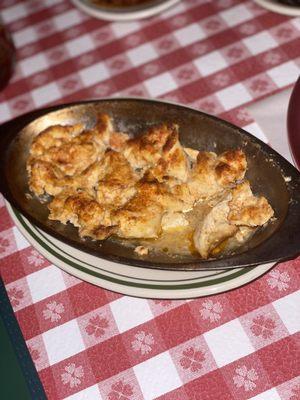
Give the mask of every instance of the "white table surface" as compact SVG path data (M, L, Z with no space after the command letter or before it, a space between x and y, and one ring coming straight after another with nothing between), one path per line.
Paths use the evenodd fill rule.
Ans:
M289 100L292 90L292 88L288 88L281 92L250 105L248 109L269 140L272 147L282 155L289 161L293 163L288 141L287 130L287 125L286 121L287 117L287 111Z

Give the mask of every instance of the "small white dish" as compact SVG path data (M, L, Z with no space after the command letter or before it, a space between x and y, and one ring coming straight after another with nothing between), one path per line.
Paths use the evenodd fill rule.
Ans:
M271 11L286 15L293 16L300 16L300 7L298 6L294 6L281 3L280 3L276 0L254 0L256 3L265 8Z
M150 17L156 14L160 13L179 2L179 0L158 0L138 6L134 7L128 7L127 10L125 6L123 9L117 8L111 8L98 6L94 4L89 0L71 0L73 4L88 14L99 19L111 21L129 21L146 18Z

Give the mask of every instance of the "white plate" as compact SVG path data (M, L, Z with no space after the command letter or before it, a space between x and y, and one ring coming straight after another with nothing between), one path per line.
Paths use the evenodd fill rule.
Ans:
M263 7L269 10L286 15L295 16L300 16L300 7L298 6L287 5L280 3L276 0L253 0L257 3Z
M10 215L21 232L30 243L48 260L65 271L81 279L107 289L127 295L148 298L177 299L199 297L224 292L243 285L262 275L273 267L274 263L267 264L249 268L237 268L229 270L193 271L169 271L137 267L120 264L101 259L69 246L38 229L19 213L6 203Z
M72 0L73 4L88 14L94 17L110 21L127 21L145 18L150 17L154 15L162 12L173 5L180 1L178 0L161 0L155 4L151 5L151 3L147 5L137 7L134 11L125 9L121 11L116 10L94 5L88 0Z

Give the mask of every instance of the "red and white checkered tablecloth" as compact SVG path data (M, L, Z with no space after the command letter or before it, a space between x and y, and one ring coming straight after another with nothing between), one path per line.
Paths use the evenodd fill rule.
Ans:
M259 279L245 286L223 294L189 301L145 300L123 296L78 280L52 265L27 243L12 222L2 200L0 200L0 271L18 321L48 398L128 400L161 398L165 400L210 399L300 400L300 258L279 265ZM124 23L110 23L91 18L75 8L68 0L2 0L0 4L1 17L12 33L17 50L17 64L15 73L9 85L0 95L0 122L41 106L90 98L131 95L175 100L223 117L266 140L263 133L245 108L248 103L276 92L294 83L300 71L300 19L286 17L266 11L252 1L230 0L185 0L162 14L147 20Z

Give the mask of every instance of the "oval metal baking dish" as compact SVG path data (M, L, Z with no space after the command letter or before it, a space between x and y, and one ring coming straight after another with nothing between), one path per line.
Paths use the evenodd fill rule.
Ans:
M29 220L44 231L65 243L102 258L117 262L141 267L178 270L221 269L249 266L282 260L296 256L300 251L300 173L287 161L263 142L241 129L225 121L190 108L165 102L142 99L123 98L121 99L106 99L62 105L35 111L14 119L0 126L0 142L1 160L0 165L1 191L6 199ZM254 193L264 195L273 207L276 218L264 228L257 231L253 237L231 255L203 260L195 256L172 256L161 253L150 253L146 256L138 256L132 248L123 245L121 241L108 239L104 241L95 241L79 237L77 228L69 224L65 225L48 219L48 208L35 197L29 196L28 179L26 171L26 162L32 139L46 127L56 124L73 124L81 121L87 127L93 126L98 112L108 113L113 119L115 128L120 131L128 131L137 136L153 125L163 122L177 123L180 128L180 141L186 147L219 153L232 148L241 148L246 154L248 165L246 177L250 182Z

